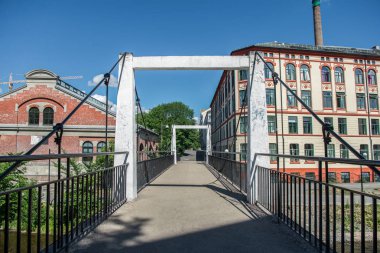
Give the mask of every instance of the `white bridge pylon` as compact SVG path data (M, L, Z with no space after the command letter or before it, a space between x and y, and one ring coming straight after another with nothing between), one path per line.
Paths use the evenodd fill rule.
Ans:
M257 199L257 183L256 166L260 166L269 168L269 161L268 157L262 156L254 157L258 153L269 153L269 140L267 126L266 96L264 72L264 62L255 57L255 52L250 52L249 55L239 56L164 56L142 57L135 57L130 53L126 53L125 58L119 64L119 83L117 99L117 111L115 135L115 151L127 151L129 155L115 155L114 164L116 166L128 163L126 186L128 202L137 197L137 162L136 158L137 142L136 134L135 79L135 71L142 70L247 70L249 74L247 86L247 99L248 129L247 134L248 138L247 161L247 199L249 203L255 203Z
M172 129L171 149L171 150L174 157L174 164L177 164L177 158L176 139L176 130L179 129L190 129L205 130L207 131L206 138L206 144L207 142L206 149L206 154L205 152L206 160L206 164L209 164L208 160L208 156L212 153L210 153L211 149L211 138L210 140L211 132L211 126L209 125L174 125L173 124Z

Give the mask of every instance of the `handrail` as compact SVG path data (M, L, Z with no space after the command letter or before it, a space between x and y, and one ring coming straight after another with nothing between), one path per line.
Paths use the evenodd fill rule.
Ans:
M248 154L245 152L230 152L216 151L211 151L211 153L222 154Z
M254 159L252 163L254 166L255 158L258 156L276 157L283 158L287 158L304 160L313 161L325 162L342 163L354 165L376 166L380 167L380 160L350 159L339 158L319 157L302 156L286 155L279 154L261 153L256 153Z
M350 191L354 193L364 195L364 196L373 198L380 199L380 196L378 195L371 194L366 192L363 192L348 188L340 186L334 183L328 183L320 181L313 179L303 177L298 175L292 174L285 172L278 172L277 170L269 168L265 168L273 172L274 173L278 173L296 178L304 179L308 181L326 186L327 185L341 190ZM265 167L260 166L259 167L263 168Z
M226 158L222 157L219 157L211 155L213 157L215 157L219 159L227 161L232 162L238 163L245 164L248 162L246 161L239 161Z
M267 68L271 71L274 82L275 84L278 81L285 87L287 91L291 93L296 99L317 121L323 127L322 131L325 132L325 131L333 136L350 151L357 157L360 159L365 160L364 156L362 155L354 148L334 131L332 125L323 121L301 98L278 76L278 73L274 72L272 69L261 55L257 53L257 50L255 53L255 59L257 55L263 62ZM380 172L377 168L370 165L369 168L375 172L378 176L380 176ZM331 142L331 138L327 135L323 134L325 143L329 138Z
M145 154L160 153L169 153L173 152L170 150L168 151L137 151L137 154Z
M125 154L129 154L129 152L127 151L121 151L119 152L107 152L87 153L78 153L58 154L38 155L26 155L6 156L0 156L0 163L6 162L25 161L46 160L52 159L67 158L89 157L91 157L105 155L114 155Z

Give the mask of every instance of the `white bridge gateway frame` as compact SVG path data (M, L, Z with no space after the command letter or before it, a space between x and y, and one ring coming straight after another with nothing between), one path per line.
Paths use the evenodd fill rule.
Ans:
M135 57L130 53L126 53L124 58L119 65L119 83L117 99L117 112L115 138L115 151L128 151L128 155L115 155L114 166L122 165L125 161L129 164L127 174L126 187L128 200L131 201L137 197L137 180L136 137L135 76L135 70L248 70L249 75L247 87L248 130L247 169L247 199L249 203L255 203L257 199L257 180L255 171L256 165L269 168L269 158L264 156L258 156L254 162L255 153L269 153L269 146L267 126L266 94L265 90L264 63L259 58L255 58L255 52L250 52L250 54L245 56L164 56L142 57Z
M176 130L179 129L190 129L205 130L207 131L206 138L206 149L205 153L206 159L206 164L209 164L208 159L208 155L210 154L211 148L211 142L210 138L211 134L211 126L209 125L173 125L172 128L171 150L174 157L174 164L177 164L177 158L176 139Z

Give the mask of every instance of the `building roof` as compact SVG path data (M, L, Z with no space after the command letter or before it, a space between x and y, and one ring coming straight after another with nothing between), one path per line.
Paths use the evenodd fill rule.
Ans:
M301 51L306 52L310 54L333 54L348 55L356 57L371 57L375 58L380 59L380 46L375 46L369 49L361 48L357 48L338 46L318 46L302 44L298 44L286 43L274 41L275 42L270 42L258 43L235 50L231 52L231 55L237 55L257 50L259 48L264 48L281 50L286 51ZM225 77L226 70L223 72L212 100L210 104L210 108L215 99L216 93Z
M234 50L231 54L236 54L242 51L245 51L251 48L259 47L270 48L290 50L305 51L313 52L318 53L334 53L359 56L367 56L380 57L380 47L376 46L370 49L358 48L347 47L337 46L317 46L302 44L298 44L284 43L275 41L273 42L258 43L246 47Z

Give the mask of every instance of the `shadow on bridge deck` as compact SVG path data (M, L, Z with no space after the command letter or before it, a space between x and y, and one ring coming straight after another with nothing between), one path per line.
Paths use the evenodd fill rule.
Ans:
M195 162L181 162L168 170L139 193L138 199L123 206L82 240L71 246L70 252L190 252L314 252L314 249L283 224L277 224L268 216L257 207L249 207L244 201L244 196L231 190L229 186L219 180L209 171L205 165Z

